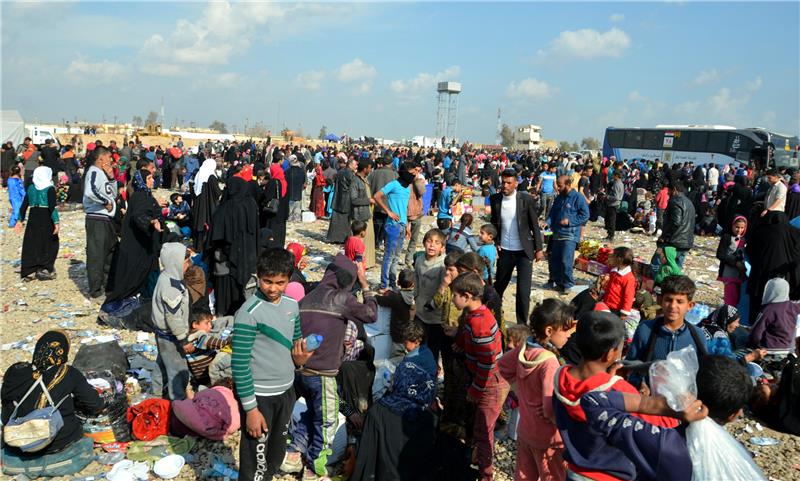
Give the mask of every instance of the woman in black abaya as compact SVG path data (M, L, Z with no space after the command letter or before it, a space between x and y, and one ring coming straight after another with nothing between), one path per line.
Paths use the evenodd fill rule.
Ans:
M781 277L787 280L791 288L790 299L795 300L800 298L800 229L796 229L788 223L786 216L783 212L772 211L763 217L758 217L756 221L756 227L751 231L745 249L751 268L748 280L748 293L751 298L749 319L754 320L760 308L758 300L762 299L765 286L770 279L777 277Z
M216 167L216 161L213 159L206 159L201 166L195 178L193 189L194 198L192 203L191 216L191 227L194 240L195 251L201 252L205 249L208 232L213 217L218 205L221 195L221 191L218 180L215 173Z
M233 315L245 300L244 287L255 271L258 252L258 239L259 235L258 208L250 193L249 184L239 177L231 177L227 182L222 201L214 214L209 233L206 255L214 285L217 316Z
M269 248L274 247L283 248L285 245L286 227L289 211L287 191L287 182L285 178L284 172L279 163L273 162L270 167L270 179L264 187L264 194L262 207L264 222L262 226L268 229L272 232L274 240L270 243Z
M134 192L128 202L128 209L123 219L120 244L114 254L108 279L106 302L124 299L135 295L141 291L151 272L158 271L158 261L162 240L162 227L161 208L151 192L154 182L152 174L146 170L136 171L132 180Z

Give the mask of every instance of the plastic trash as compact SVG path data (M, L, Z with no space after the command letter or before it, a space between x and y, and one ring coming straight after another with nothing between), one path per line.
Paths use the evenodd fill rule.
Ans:
M692 481L766 481L766 478L745 448L722 427L710 418L707 418L690 423L686 432L686 441L693 467ZM674 410L681 411L697 398L696 374L699 367L694 348L690 346L679 351L670 352L666 360L655 362L650 368L650 376L653 393L666 397L668 405ZM757 444L752 440L760 438L752 437L750 443Z
M165 457L155 462L153 470L156 475L163 479L172 479L178 476L186 461L181 455L173 454Z
M223 462L219 458L215 457L211 468L207 469L202 475L207 478L216 477L222 477L233 480L238 480L239 474L237 470L233 468L228 466Z
M148 464L143 462L135 462L131 460L123 460L116 463L106 475L106 478L111 481L120 481L139 480L144 481L148 479L149 469Z
M694 325L697 325L711 314L711 310L709 306L703 304L697 303L692 309L688 311L685 317L686 321Z
M113 465L120 461L125 460L125 453L117 451L119 452L112 452L102 453L97 456L97 462L101 464L108 465Z
M323 341L324 337L319 334L310 334L305 338L306 344L306 349L309 351L313 351L317 349Z
M768 437L762 437L754 436L749 439L749 443L759 446L774 446L780 444L780 441L776 439Z
M64 321L59 323L58 326L63 329L70 329L75 327L75 321L69 320L68 321ZM48 317L56 319L60 317L60 316L55 315L56 317L52 314Z
M153 345L147 344L133 344L131 348L134 352L155 352L157 351L157 347Z
M95 475L76 477L72 478L71 477L72 481L96 481L101 480L106 478L106 475L104 473L100 473L96 475Z

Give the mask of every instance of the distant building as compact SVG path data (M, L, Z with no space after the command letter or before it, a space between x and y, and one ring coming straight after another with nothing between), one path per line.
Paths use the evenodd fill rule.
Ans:
M533 124L517 127L514 133L514 149L521 150L535 150L540 148L542 140L541 135L541 127Z

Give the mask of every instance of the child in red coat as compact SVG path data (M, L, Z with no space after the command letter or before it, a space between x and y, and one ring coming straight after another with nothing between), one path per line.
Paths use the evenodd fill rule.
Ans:
M624 316L628 316L633 308L636 291L636 279L632 270L633 260L634 258L632 249L625 247L616 247L609 259L609 263L613 268L610 274L605 293L604 301L611 311Z

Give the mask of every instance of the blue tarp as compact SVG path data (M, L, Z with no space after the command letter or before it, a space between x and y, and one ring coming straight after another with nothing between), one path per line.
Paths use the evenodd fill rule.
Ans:
M332 141L337 142L341 140L342 139L338 136L332 133L328 134L324 137L324 140L328 141Z

